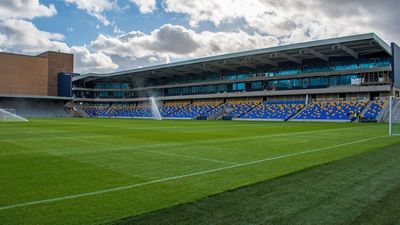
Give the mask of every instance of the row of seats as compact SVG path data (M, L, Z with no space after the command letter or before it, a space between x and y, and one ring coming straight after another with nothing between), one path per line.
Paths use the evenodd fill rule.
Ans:
M194 100L192 104L187 105L172 113L167 115L166 117L173 118L196 118L194 117L205 115L216 108L220 106L223 102L222 100Z
M297 101L279 102L281 101L269 102L267 101L262 104L259 105L253 110L241 117L241 118L246 119L255 119L278 120L283 120L285 121L289 119L299 112L300 110L304 108L306 102L302 101Z
M376 119L379 114L381 111L385 106L387 102L388 101L376 100L374 101L372 101L371 104L368 109L364 112L362 116L367 119Z
M108 111L108 116L113 117L152 117L152 113L150 107L147 105L139 105L135 106L135 105L126 104L124 105L112 105Z
M355 114L355 113L360 114L368 104L368 101L329 101L327 102L314 102L309 104L298 114L293 118L296 120L339 120L346 121L351 119L351 116Z
M220 112L227 118L253 119L270 120L281 120L285 121L292 118L295 120L327 120L348 121L356 113L367 119L374 120L385 106L386 102L381 100L371 101L373 102L363 101L340 101L336 100L328 101L317 101L306 105L304 101L262 101L262 99L242 99L228 100L225 104L221 98L216 100L194 100L192 104L188 101L177 101L165 102L160 108L160 113L162 117L171 118L195 118L200 116L207 117L211 116ZM149 104L146 103L142 104L100 104L84 105L80 107L92 117L153 117L153 113Z
M81 106L81 109L85 111L88 114L93 117L152 117L152 113L150 108L148 105L144 105L122 104L115 104L111 105L103 104L96 104L92 105L85 105Z
M89 116L94 117L102 117L107 116L107 111L110 106L109 104L100 104L95 105L85 105L81 106L81 109L85 111Z
M162 117L167 117L180 110L184 108L190 104L190 101L168 101L170 102L166 102L161 106L160 113Z
M262 103L262 98L260 99L239 99L229 100L225 103L224 107L226 108L228 113L227 112L226 117L237 118L241 118L241 117L249 112Z

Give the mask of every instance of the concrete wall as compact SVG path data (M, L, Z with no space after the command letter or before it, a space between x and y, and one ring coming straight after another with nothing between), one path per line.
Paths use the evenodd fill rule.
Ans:
M45 96L48 92L48 59L39 57L21 55L6 53L0 53L0 94L9 94L32 95L40 95Z
M67 102L67 100L47 99L36 99L14 98L4 98L0 97L0 108L7 109L15 109L17 115L21 116L25 118L38 118L61 117L72 117L64 110L64 106Z

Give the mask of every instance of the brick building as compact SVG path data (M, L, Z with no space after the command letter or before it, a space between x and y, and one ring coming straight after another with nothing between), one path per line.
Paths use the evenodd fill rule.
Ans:
M55 96L57 96L57 76L59 72L73 73L74 60L72 54L56 52L47 52L34 56L22 55L10 53L0 53L0 94L15 95Z

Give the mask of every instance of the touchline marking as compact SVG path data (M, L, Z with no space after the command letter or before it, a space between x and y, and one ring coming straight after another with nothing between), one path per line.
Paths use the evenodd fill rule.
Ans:
M270 158L266 158L258 160L219 168L208 170L187 174L177 176L169 177L151 181L135 184L107 189L91 192L53 198L35 201L27 202L16 204L4 206L0 207L0 211L10 209L21 207L41 204L55 202L63 200L72 199L83 197L90 196L107 193L139 187L148 185L153 184L161 183L166 181L177 180L183 178L195 176L202 175L235 168L246 166L279 159L301 155L324 150L356 144L366 142L380 138L389 137L386 135L350 142L341 144L327 147L310 150L296 153L279 156Z

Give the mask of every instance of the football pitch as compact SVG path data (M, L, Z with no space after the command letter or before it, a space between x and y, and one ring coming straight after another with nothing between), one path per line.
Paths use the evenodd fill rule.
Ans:
M388 126L383 124L250 122L228 121L188 121L166 120L160 121L124 119L34 119L29 122L14 123L0 122L0 224L101 224L118 222L125 218L130 218L170 207L201 200L214 195L290 174L300 176L305 169L332 162L376 151L395 151L400 155L399 143L400 137L388 137ZM222 209L229 206L222 204L217 207ZM366 157L354 160L361 163ZM274 202L272 195L266 201ZM369 156L378 160L379 156ZM240 196L246 199L246 193ZM192 223L196 221L193 214ZM318 204L314 207L324 207Z

